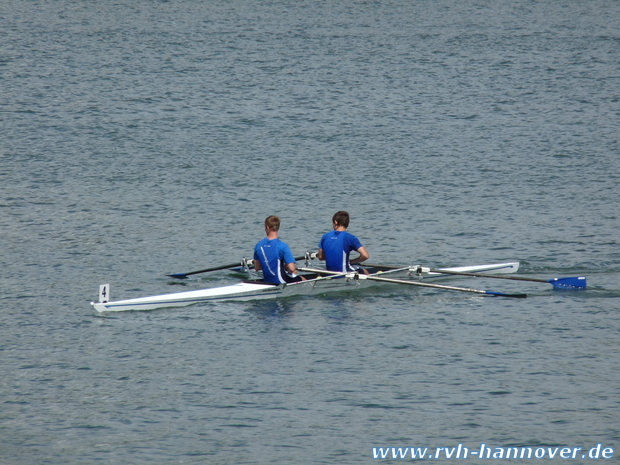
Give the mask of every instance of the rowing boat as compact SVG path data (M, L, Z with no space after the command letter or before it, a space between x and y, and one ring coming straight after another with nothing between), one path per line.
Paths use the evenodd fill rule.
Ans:
M352 291L378 285L405 283L417 284L421 282L454 277L454 275L441 273L450 272L499 274L516 273L519 267L519 261L495 264L444 268L432 271L415 266L406 267L384 271L379 269L370 269L370 276L354 273L336 273L336 276L326 275L321 270L307 269L306 281L286 284L270 284L260 280L250 280L235 284L225 286L109 302L105 299L109 296L109 285L101 285L100 290L100 302L90 302L98 312L137 310L151 310L160 308L185 306L201 302L236 301L244 301L279 298L303 295L318 295L340 291ZM386 275L403 279L385 279ZM451 288L457 290L467 290L464 288ZM473 290L475 292L488 293L490 292Z

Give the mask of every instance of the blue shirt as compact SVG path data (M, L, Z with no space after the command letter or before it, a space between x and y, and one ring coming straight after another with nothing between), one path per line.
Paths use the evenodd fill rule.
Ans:
M323 250L326 263L326 270L341 272L353 271L349 262L349 255L351 251L356 251L363 246L358 238L354 235L346 231L341 231L333 230L323 235L319 243L319 248Z
M259 261L261 264L264 280L270 283L278 284L287 282L284 276L286 272L284 266L296 261L288 245L277 238L272 240L264 238L256 244L254 251L254 259Z

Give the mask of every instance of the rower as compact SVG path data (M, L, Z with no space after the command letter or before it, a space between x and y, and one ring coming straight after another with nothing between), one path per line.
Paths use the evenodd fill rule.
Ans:
M265 223L265 229L266 237L257 243L254 250L254 256L253 263L256 271L262 271L264 280L269 283L278 284L305 281L305 278L297 274L296 261L287 244L279 239L278 234L280 226L280 219L273 215L266 218Z
M357 264L364 262L370 257L369 253L357 237L347 231L350 220L348 212L344 211L340 211L333 215L332 222L333 230L323 235L319 243L319 249L317 253L318 259L326 261L326 269L330 271L343 272L360 272L365 274L369 274L368 270L360 268ZM359 253L359 256L350 261L350 251L355 251Z

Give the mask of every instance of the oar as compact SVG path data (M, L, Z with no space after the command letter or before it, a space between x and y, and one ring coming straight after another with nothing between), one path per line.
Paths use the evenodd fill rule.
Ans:
M349 276L353 277L359 274L358 272L354 271L337 272L328 270L311 268L303 267L298 267L297 270L300 271L326 275L326 277L340 277ZM410 270L411 267L404 267L400 268L392 267L389 270L377 273L384 274Z
M527 294L509 294L498 292L466 288L442 285L425 283L417 281L411 281L380 277L375 274L371 275L359 274L355 273L355 279L367 279L384 282L433 288L466 292L495 296L518 298L526 298ZM323 274L334 275L341 275L344 273L335 272L324 270L319 270L304 268L298 268L302 271L310 271ZM394 271L406 270L410 268L406 268L390 270L390 271Z
M240 266L241 262L239 260L238 262L231 264L224 265L186 273L181 273L171 274L165 275L170 277L180 279L184 279L191 275L221 270L227 269L235 267ZM298 257L293 257L297 260L301 260L305 258L305 255Z
M453 271L442 269L419 268L418 272L422 271L442 274L489 278L523 281L547 283L552 285L553 287L563 289L586 289L586 277L572 277L544 279L510 276L502 276L477 273ZM371 264L365 266L386 269L393 269L399 267L387 265L369 265Z
M180 279L184 279L191 275L221 270L235 267L240 265L240 262L236 262L232 264L223 265L206 269L184 273L168 274L167 276L174 278Z
M522 277L489 275L476 273L460 272L444 270L439 270L431 269L428 271L435 273L476 277L503 279L523 281L547 283L556 288L569 289L586 289L586 277L569 277L561 278L543 279Z
M494 296L517 298L526 298L527 294L509 294L498 292L474 289L426 283L415 281L410 281L388 278L384 278L373 275L359 275L359 279L367 279L398 284L402 284L426 287L467 292L475 293Z
M311 279L311 281L316 281L337 278L341 277L354 276L358 273L349 271L343 272L334 272L321 269L308 268L304 267L298 267L296 271L300 271L310 273L324 275L319 277Z

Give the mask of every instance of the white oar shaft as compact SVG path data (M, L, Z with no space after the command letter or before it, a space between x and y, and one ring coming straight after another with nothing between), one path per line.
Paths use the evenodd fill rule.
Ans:
M298 267L297 270L307 272L332 276L351 276L352 278L359 274L355 271L339 272L327 270L310 268ZM396 268L384 271L378 272L383 274L399 272L404 271L409 271L412 267L405 267L401 268Z
M443 285L425 283L417 281L412 281L402 280L390 278L385 278L372 275L367 276L360 276L360 279L368 279L372 280L392 283L397 284L402 284L442 289L462 291L482 294L486 294L488 291L474 289Z
M325 270L317 269L302 267L297 267L297 271L307 272L317 274L321 274L324 276L312 279L315 281L327 279L331 279L335 277L341 277L350 276L352 277L356 274L352 272L334 272Z
M416 281L410 281L388 278L384 278L373 275L366 276L364 275L360 275L359 279L368 279L397 284L402 284L418 286L441 289L475 293L486 295L509 297L518 298L524 298L528 296L525 294L509 294L491 291L482 290L467 288L434 284L424 283Z
M440 289L467 292L488 295L510 297L521 298L525 298L527 294L508 294L490 291L459 287L425 283L417 281L412 281L389 278L380 277L375 274L371 275L360 274L352 272L348 273L336 272L331 271L306 268L298 268L302 271L311 272L334 276L349 276L355 279L366 279L390 283L410 285L417 286ZM399 269L395 269L380 273L384 274L390 272L409 270L409 267Z

